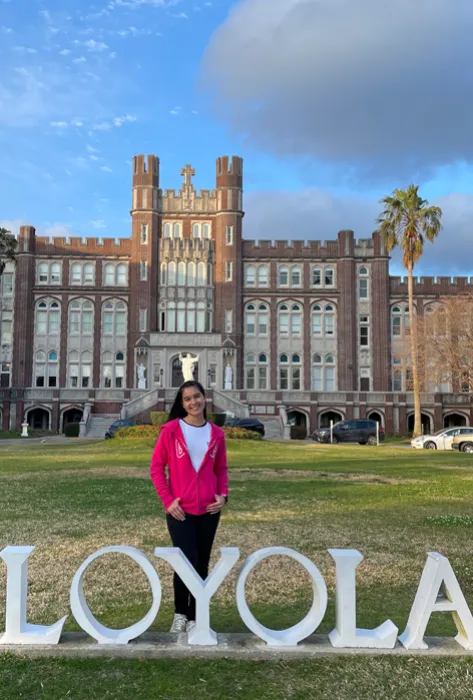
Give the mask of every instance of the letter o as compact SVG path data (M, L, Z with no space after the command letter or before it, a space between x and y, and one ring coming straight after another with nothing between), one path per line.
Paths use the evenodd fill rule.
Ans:
M134 547L126 546L109 546L98 550L87 558L76 572L72 582L70 594L70 604L73 615L80 627L100 644L124 644L144 633L153 622L159 610L161 599L161 586L159 576L149 558L142 552ZM138 622L128 628L116 630L108 628L99 623L90 610L86 602L83 589L83 578L88 567L93 561L107 553L117 553L126 555L138 564L147 577L151 587L153 599L152 605L148 613Z
M327 606L327 590L325 582L319 570L308 558L294 550L284 547L271 547L256 551L246 559L240 570L236 590L236 600L239 613L246 626L256 635L262 639L270 646L296 646L298 642L306 638L315 631L323 619ZM272 630L259 623L251 612L246 601L245 592L246 581L249 574L258 563L271 556L277 555L288 556L302 565L311 577L313 589L313 601L311 609L304 619L292 627L285 630Z

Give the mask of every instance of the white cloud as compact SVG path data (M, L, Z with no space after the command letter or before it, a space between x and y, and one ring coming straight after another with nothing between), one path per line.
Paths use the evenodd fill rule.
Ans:
M87 143L86 148L87 152L90 153L95 153L100 152L96 148L88 144Z
M109 48L108 45L103 42L98 42L92 39L89 40L84 42L84 46L88 49L89 52L101 52Z
M101 166L100 169L104 172L108 173L112 173L114 171L108 166Z
M89 154L89 159L92 161L96 162L100 160L99 157L96 156L91 154L90 156Z
M82 56L81 57L73 59L73 61L72 62L76 64L82 64L86 62L86 58Z
M187 19L189 18L187 13L185 12L180 12L178 13L174 13L173 16L174 18L181 19Z
M80 127L84 126L84 122L80 119L76 118L73 118L71 121L71 125L76 127Z
M102 229L106 228L106 225L104 220L100 219L98 220L91 220L88 222L91 227L95 229Z
M112 125L108 122L102 122L100 123L95 125L91 128L95 131L109 131L112 127Z
M45 224L45 226L39 228L37 232L38 234L50 237L69 238L73 233L70 224L62 223L57 222L53 224Z
M37 50L33 48L22 46L15 46L13 50L17 52L23 53L36 54Z
M176 106L168 112L172 115L175 116L179 116L181 113L182 109L180 106Z
M470 67L473 63L473 13L471 0L393 0L389 3L370 0L241 0L214 34L208 47L203 66L204 83L215 98L216 107L239 134L243 134L249 143L276 156L311 158L318 161L335 163L341 171L352 165L357 175L366 179L413 178L416 173L427 174L437 166L464 159L473 162L471 127L473 120L473 96Z
M67 56L71 54L71 50L67 49L64 49L59 52L60 55Z
M4 34L10 34L14 33L14 32L13 28L2 26L1 28L1 32Z
M113 123L116 127L120 127L124 124L126 123L130 123L136 121L136 117L131 115L124 115L126 116L118 117L114 118Z
M68 127L68 122L62 121L52 121L54 122L50 122L50 126L54 128L58 128L63 129Z
M18 236L20 227L26 225L31 225L26 219L19 218L17 219L4 219L0 220L0 228L3 228L12 233L13 235Z

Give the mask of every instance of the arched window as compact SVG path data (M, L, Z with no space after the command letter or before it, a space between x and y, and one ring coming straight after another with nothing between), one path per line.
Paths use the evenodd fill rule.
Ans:
M267 336L269 327L269 310L267 304L256 304L252 303L247 305L245 312L245 330L247 335Z
M167 303L167 325L166 330L171 333L175 332L176 328L176 306L175 302L171 301Z
M37 270L37 282L40 284L49 284L49 263L39 263Z
M205 333L206 315L206 306L204 302L197 302L197 333Z
M71 266L70 280L71 284L82 284L82 264L80 263L73 263Z
M246 359L246 389L251 390L267 390L268 363L267 355L263 353L258 355L258 357L253 353L248 353Z
M321 285L321 271L320 267L316 266L312 268L312 286L320 287Z
M173 236L175 239L179 239L181 236L181 224L179 223L174 223L173 226Z
M58 380L59 370L59 358L57 350L49 350L46 354L43 350L39 350L35 353L34 360L34 366L35 386L53 388L59 386Z
M50 300L44 300L37 303L36 308L35 319L36 335L42 335L59 334L60 328L60 308L58 302Z
M104 267L104 285L109 286L115 286L115 265L112 263L107 263Z
M334 307L330 304L326 304L324 310L324 336L329 337L334 336L335 330L335 312Z
M289 286L289 269L284 266L279 268L279 286L285 287Z
M299 287L301 284L301 271L300 267L294 265L291 269L291 286L294 287Z
M183 262L179 262L178 265L178 272L177 281L178 285L182 286L185 285L186 281L186 264Z
M90 263L86 263L83 267L83 285L93 285L95 282L95 268L94 264Z
M254 286L256 282L256 280L255 267L252 265L248 265L246 269L246 285L249 286Z
M361 266L358 271L359 275L358 283L359 291L359 299L369 299L369 272L367 266Z
M333 354L327 354L324 359L318 352L312 356L312 391L326 391L328 392L335 391L336 386L335 377L335 358Z
M315 304L312 308L312 335L316 337L333 337L335 333L336 322L335 324L336 312L335 307L331 304L327 304L323 307L319 304Z
M127 308L125 302L118 300L111 300L104 303L102 307L102 325L103 335L121 336L125 336L127 331Z
M186 303L183 301L179 301L177 304L177 332L186 332Z
M290 358L285 352L279 356L279 389L283 391L286 390L293 390L297 391L301 390L302 382L301 378L302 374L302 363L300 354L293 354Z
M117 286L126 286L127 284L127 265L123 263L121 263L117 265L116 270L116 282Z
M200 286L205 286L206 282L206 267L205 263L201 262L200 261L197 265L197 285Z
M202 226L202 236L204 239L208 239L211 237L210 232L210 226L208 223L204 223Z
M171 235L172 227L170 223L166 223L164 224L163 237L166 238L171 238Z
M195 302L188 302L187 307L187 332L195 332L196 326L196 317Z
M198 223L194 223L192 226L192 235L194 239L200 238L200 224Z
M196 264L193 262L189 262L187 266L187 284L193 287L196 283Z
M94 305L88 300L82 300L81 299L71 301L69 305L69 334L74 335L89 336L93 335L93 327Z
M268 287L269 280L268 277L268 267L265 265L260 265L258 268L258 287Z
M176 262L172 261L168 263L168 285L175 285L176 283Z
M109 351L105 351L102 355L102 370L101 374L102 378L102 386L105 388L115 388L119 389L125 387L125 351L120 351L113 353Z
M334 272L333 268L329 267L328 267L324 269L324 286L327 287L333 287L334 285Z
M50 267L50 283L53 284L60 284L61 278L61 267L60 263L52 263Z
M393 337L397 337L408 336L410 332L410 325L409 314L407 305L397 305L391 308L391 331Z

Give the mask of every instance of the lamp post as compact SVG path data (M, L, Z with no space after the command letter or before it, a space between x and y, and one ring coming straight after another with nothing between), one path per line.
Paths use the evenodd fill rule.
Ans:
M208 388L210 388L211 384L211 377L212 373L210 367L207 371L208 383Z
M163 385L163 368L161 368L159 374L159 385L162 389Z

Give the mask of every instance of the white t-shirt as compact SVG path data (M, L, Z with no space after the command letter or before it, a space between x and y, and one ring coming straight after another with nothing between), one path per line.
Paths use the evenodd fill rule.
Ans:
M202 464L202 462L207 451L211 436L211 427L208 422L204 425L199 427L193 426L180 419L179 422L187 447L191 461L196 472L198 472Z

